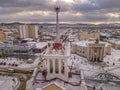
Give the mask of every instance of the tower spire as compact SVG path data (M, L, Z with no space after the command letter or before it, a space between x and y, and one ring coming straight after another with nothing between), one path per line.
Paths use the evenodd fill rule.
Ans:
M60 38L59 27L59 15L60 9L59 0L56 0L56 4L54 10L55 8L56 16L56 41L57 43L60 42Z

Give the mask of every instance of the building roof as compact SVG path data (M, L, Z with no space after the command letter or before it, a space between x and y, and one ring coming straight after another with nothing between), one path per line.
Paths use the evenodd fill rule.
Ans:
M36 48L38 49L42 49L43 47L47 46L47 42L40 42L36 44Z
M22 40L29 41L34 41L34 39L30 38L26 38Z
M95 44L95 41L85 40L81 41L74 42L71 44L74 44L79 46L88 47L89 44ZM105 44L106 48L108 45L111 45L107 42L105 42L99 41L99 44Z
M116 39L109 39L108 41L111 43L116 44L120 44L120 40Z
M50 42L47 49L45 54L42 56L70 56L70 43L60 43ZM60 45L60 46L59 47L59 45Z

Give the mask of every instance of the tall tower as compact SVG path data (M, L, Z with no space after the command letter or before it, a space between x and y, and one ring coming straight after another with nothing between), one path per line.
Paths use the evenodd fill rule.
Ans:
M55 9L56 15L56 41L57 43L60 42L60 38L59 27L59 16L60 8L59 1L56 1L56 5L54 9Z
M56 40L57 41L48 43L48 47L45 53L42 57L46 60L46 68L45 68L47 72L46 79L49 80L56 78L62 79L63 80L68 81L68 75L69 69L67 65L67 61L69 60L70 54L70 44L65 42L61 42L60 39L59 24L59 20L58 15L60 11L60 7L57 3L55 7L56 15Z

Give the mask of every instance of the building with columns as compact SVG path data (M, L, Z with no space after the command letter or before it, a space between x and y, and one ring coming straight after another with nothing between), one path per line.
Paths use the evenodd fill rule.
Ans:
M102 61L104 56L104 50L105 44L89 44L88 47L88 55L87 56L88 60L93 61Z
M70 44L68 43L49 43L48 45L48 49L46 53L42 56L46 61L47 62L46 65L45 69L47 70L47 75L46 79L49 80L54 78L58 78L66 81L68 80L68 74L69 70L67 64L68 60L70 56Z
M72 45L72 53L75 53L79 55L87 58L88 60L93 61L103 61L104 56L112 54L111 53L111 44L107 43L108 42L95 41L95 39L90 39L85 41L73 42Z

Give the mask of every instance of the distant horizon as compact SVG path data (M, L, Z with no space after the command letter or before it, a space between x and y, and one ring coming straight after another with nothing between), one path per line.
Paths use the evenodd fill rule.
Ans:
M91 24L95 25L104 24L120 24L120 22L109 22L105 23L107 22L103 22L99 23L101 22L97 23L91 23L79 22L74 22L76 23L70 22L72 23L68 22L59 22L59 24ZM16 22L12 21L14 22L0 22L0 24L3 23L9 24L14 23L20 23L23 24L21 23L26 24L56 24L56 22L18 22L14 21Z

